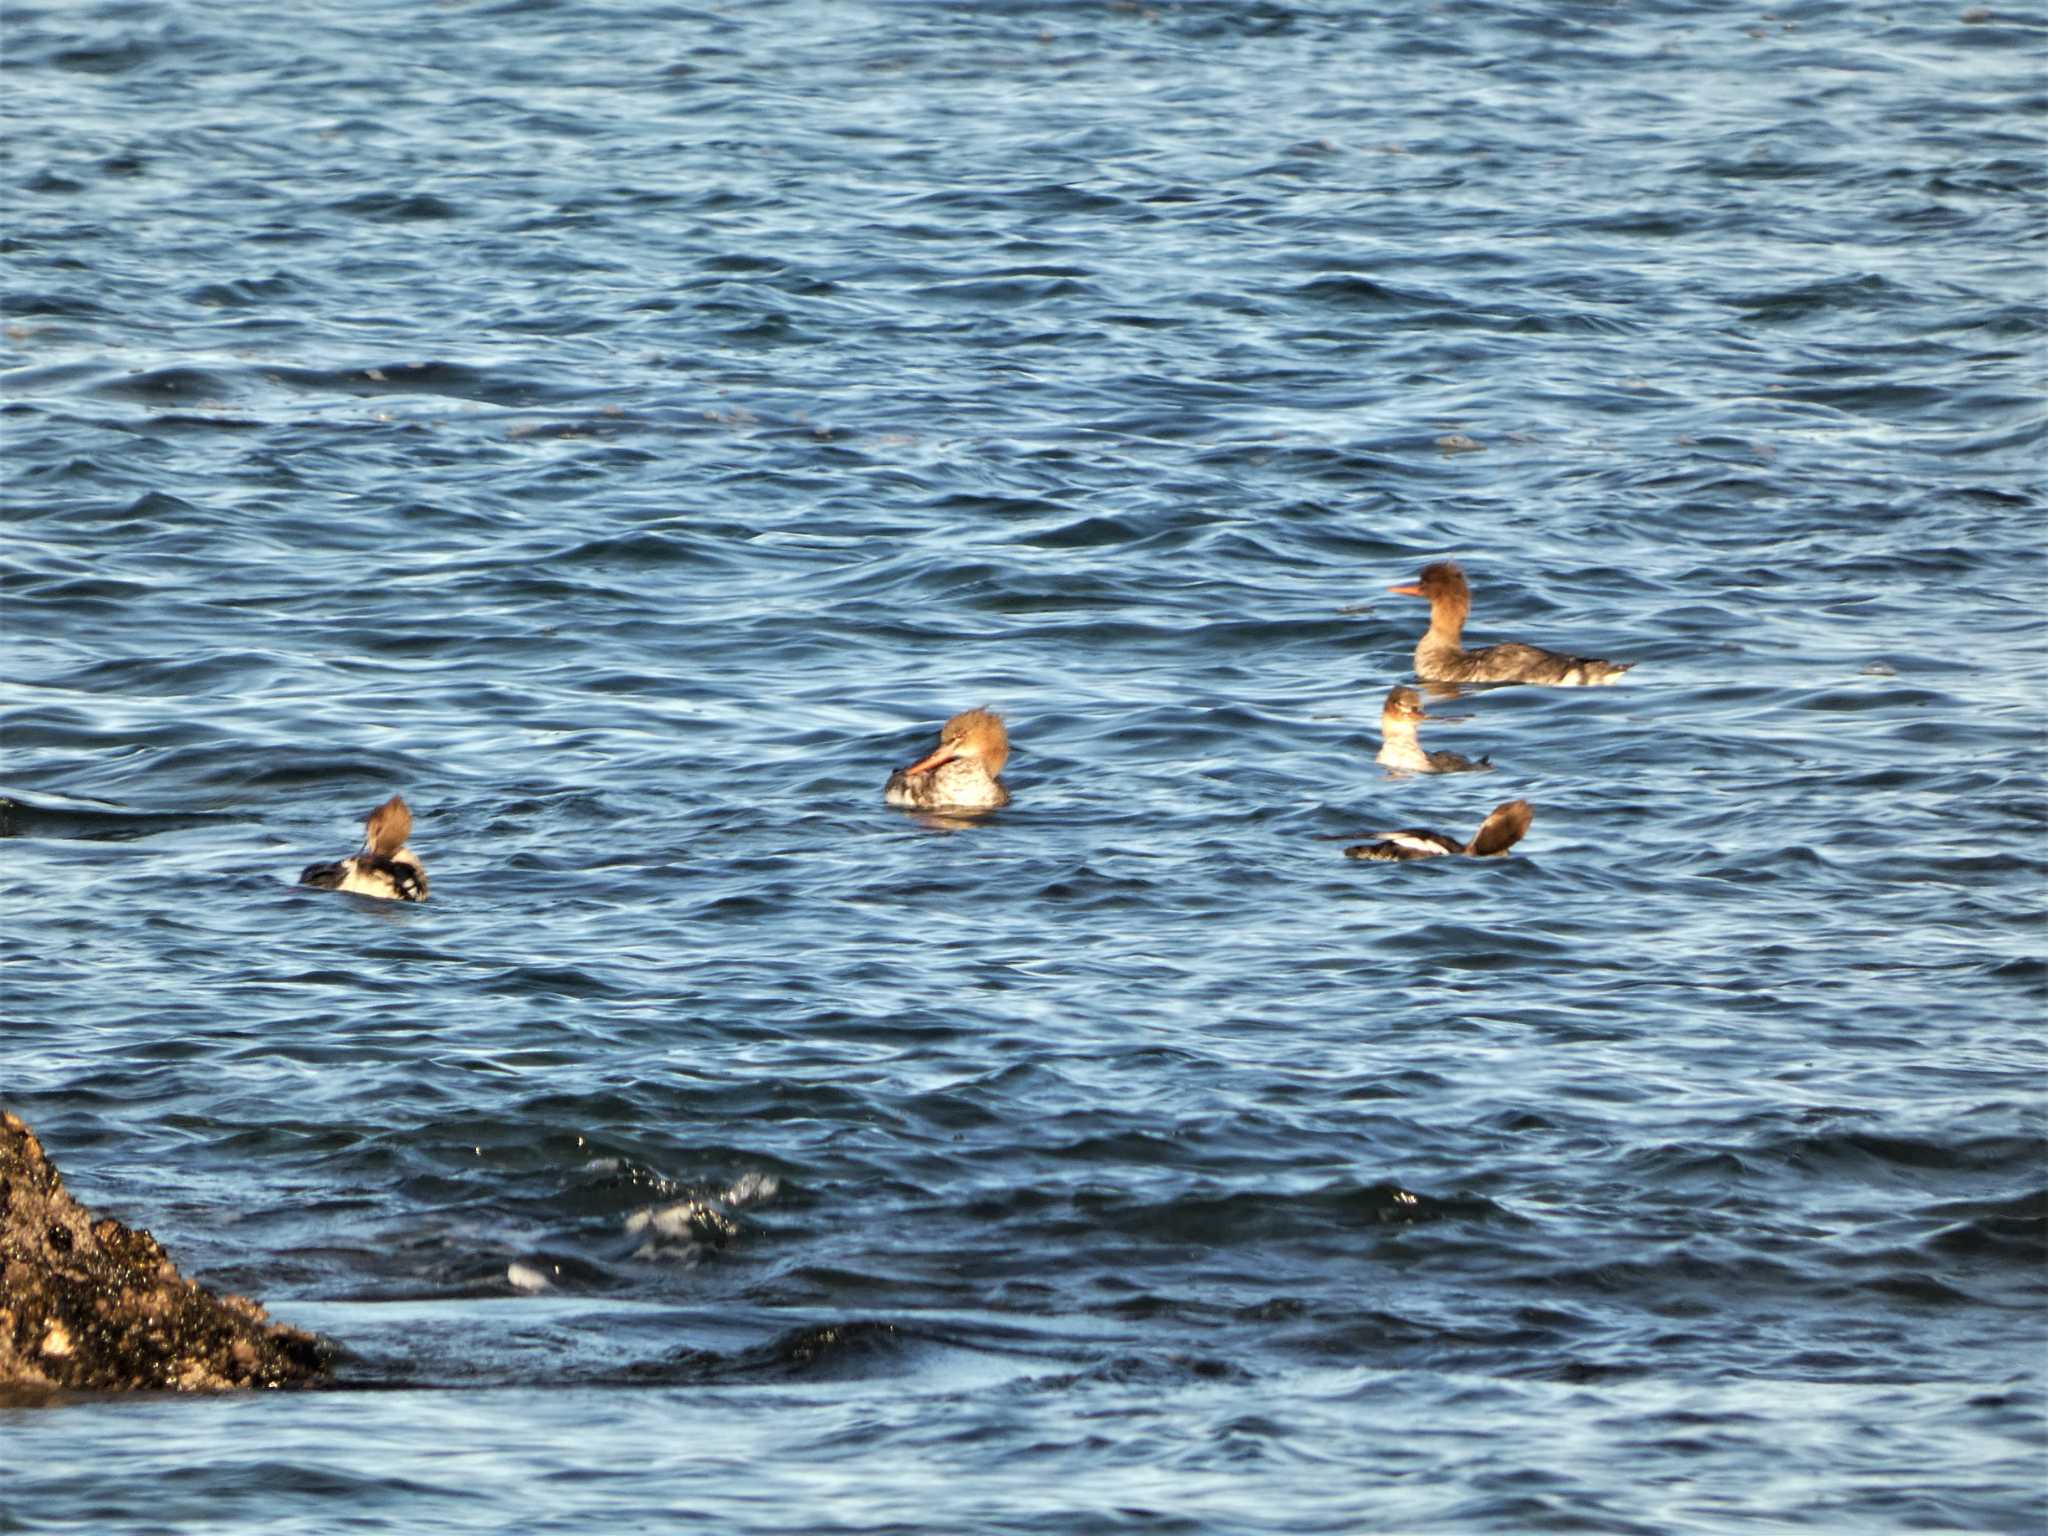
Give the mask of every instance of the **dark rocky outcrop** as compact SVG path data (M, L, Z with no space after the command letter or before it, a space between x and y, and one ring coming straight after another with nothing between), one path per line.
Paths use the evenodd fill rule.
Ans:
M268 1322L263 1307L244 1297L214 1295L181 1276L163 1248L147 1231L132 1230L112 1218L95 1218L70 1196L35 1136L18 1116L0 1110L0 1392L16 1395L59 1389L104 1390L152 1389L211 1390L303 1384L326 1375L333 1349L313 1334Z

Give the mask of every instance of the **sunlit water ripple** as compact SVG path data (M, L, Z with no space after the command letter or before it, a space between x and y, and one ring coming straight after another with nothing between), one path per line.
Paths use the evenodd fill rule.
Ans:
M347 9L10 5L6 47L4 796L11 908L0 1085L87 1201L155 1231L189 1270L345 1345L344 1392L0 1410L0 1531L186 1529L1210 1532L2033 1529L2044 1510L2043 375L2041 25L2004 6L1259 5L366 3ZM1531 638L1636 662L1619 689L1468 693L1424 739L1498 762L1493 775L1390 780L1372 764L1381 697L1409 672L1422 606L1384 590L1447 555L1473 575L1476 639ZM985 702L1011 720L1013 807L976 825L934 825L882 808L879 785L955 710ZM411 799L435 899L399 908L295 888L394 789ZM1343 860L1341 839L1394 825L1469 831L1515 795L1537 807L1516 857L1387 867Z

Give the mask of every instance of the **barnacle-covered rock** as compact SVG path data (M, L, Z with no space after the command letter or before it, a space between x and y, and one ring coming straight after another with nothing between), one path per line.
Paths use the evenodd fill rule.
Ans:
M323 1340L300 1330L270 1323L261 1305L241 1296L216 1296L183 1277L155 1238L110 1218L96 1218L73 1199L30 1128L12 1112L0 1111L0 1393L17 1396L53 1390L220 1389L298 1385L326 1375L335 1352Z

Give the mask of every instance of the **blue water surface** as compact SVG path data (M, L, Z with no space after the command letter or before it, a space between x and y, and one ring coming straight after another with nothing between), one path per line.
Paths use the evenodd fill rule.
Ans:
M0 993L0 1100L33 1124L81 1200L157 1234L187 1271L342 1346L336 1390L0 1407L0 1531L1453 1532L2016 1531L2048 1522L2044 877L2044 107L2041 16L2005 5L1458 4L504 0L243 7L24 0L5 14L0 819L10 900ZM1450 557L1472 577L1475 642L1518 638L1635 663L1616 689L1488 689L1433 701L1426 743L1494 757L1492 774L1394 779L1373 764L1385 691L1410 676L1424 608L1385 590ZM889 811L879 791L957 709L989 704L1011 723L1010 809L968 822ZM433 900L408 907L298 888L391 792L409 799ZM1471 829L1520 796L1535 824L1509 859L1365 865L1340 850L1382 828Z

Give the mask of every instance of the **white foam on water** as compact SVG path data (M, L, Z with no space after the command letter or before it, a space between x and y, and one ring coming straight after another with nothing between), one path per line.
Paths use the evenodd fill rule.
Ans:
M773 1175L756 1172L748 1172L740 1177L724 1194L721 1202L730 1209L765 1202L773 1199L779 1190L779 1179Z
M530 1294L550 1289L553 1283L539 1270L526 1264L515 1261L508 1266L506 1273L507 1280L517 1290Z

